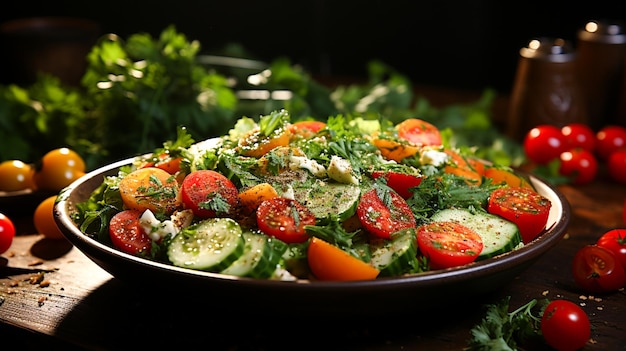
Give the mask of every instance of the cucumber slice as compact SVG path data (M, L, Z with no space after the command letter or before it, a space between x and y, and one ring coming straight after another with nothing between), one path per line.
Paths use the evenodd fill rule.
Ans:
M271 277L275 272L284 252L286 251L287 245L279 240L271 238L261 233L246 231L242 233L245 243L244 251L238 259L220 273L244 277L265 278Z
M333 215L338 216L339 221L345 221L356 213L356 209L361 193L361 188L357 185L318 180L309 187L294 187L294 197L313 212L318 220L323 221L328 220Z
M492 257L512 250L522 245L522 238L518 228L514 223L499 216L482 211L477 211L473 212L468 209L454 208L449 208L437 212L430 218L434 221L453 221L464 225L474 230L483 240L483 249L476 260L480 260Z
M169 259L173 265L186 268L216 272L221 271L229 266L240 257L244 250L245 244L242 234L242 230L238 223L232 219L228 218L210 218L202 221L185 229L173 238L168 248L167 253Z
M380 270L379 276L396 276L415 271L418 267L416 232L413 228L408 228L397 232L393 235L391 240L382 239L374 241L371 245L372 249L371 260L371 264Z

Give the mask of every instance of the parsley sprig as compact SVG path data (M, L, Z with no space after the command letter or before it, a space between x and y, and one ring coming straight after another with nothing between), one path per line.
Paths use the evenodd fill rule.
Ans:
M507 296L497 303L486 306L486 314L482 321L471 329L471 337L468 341L468 346L463 350L468 351L489 351L494 350L511 351L518 350L519 345L530 342L541 335L541 317L545 308L549 302L549 299L538 300L534 299L515 310L509 313L510 301L510 296Z

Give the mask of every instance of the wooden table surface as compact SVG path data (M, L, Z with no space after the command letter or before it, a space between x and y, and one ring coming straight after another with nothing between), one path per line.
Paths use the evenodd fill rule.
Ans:
M3 344L29 349L55 347L66 350L80 349L101 350L150 349L154 347L199 348L214 350L338 349L383 350L449 349L462 350L470 336L470 329L484 317L483 305L497 302L510 295L512 309L520 306L532 299L567 299L578 303L589 316L592 324L591 338L583 350L626 350L626 297L623 289L609 294L591 296L578 290L573 280L570 269L574 253L584 245L594 243L601 234L612 228L626 228L622 215L626 196L626 185L613 183L602 173L595 182L582 186L559 186L560 190L571 204L572 216L566 236L552 249L510 283L493 293L466 301L463 305L437 306L432 312L416 315L363 318L356 320L333 316L311 319L291 317L299 311L290 311L278 319L265 319L263 310L277 307L260 304L258 310L228 315L215 313L210 299L192 299L152 289L147 281L144 288L127 285L108 274L65 240L53 241L35 233L28 215L18 219L20 231L9 250L0 257L0 338ZM460 291L458 299L465 299Z

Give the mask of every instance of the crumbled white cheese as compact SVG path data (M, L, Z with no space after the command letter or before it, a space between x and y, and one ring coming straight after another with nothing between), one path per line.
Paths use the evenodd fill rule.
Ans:
M169 234L173 236L177 235L181 229L189 225L193 218L193 212L190 210L186 210L174 213L169 220L159 221L150 210L145 210L140 219L140 224L144 230L150 237L153 240L157 241L163 238Z
M349 161L342 158L338 156L334 155L331 159L327 172L329 177L334 180L341 183L352 184L359 185L359 180L355 175L353 171L352 167Z
M287 189L281 193L280 192L280 196L286 198L294 200L295 199L295 195L293 187L291 185L287 185Z
M291 155L289 158L289 167L292 169L297 169L301 168L307 170L317 177L321 178L326 176L326 171L325 167L314 160L310 159L305 156L297 156Z
M426 149L420 153L420 162L424 165L432 165L436 167L443 166L448 160L449 156L445 152L434 149Z

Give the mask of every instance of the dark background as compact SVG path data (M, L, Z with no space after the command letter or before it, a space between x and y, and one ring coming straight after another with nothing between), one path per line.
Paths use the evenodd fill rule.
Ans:
M410 78L414 83L463 89L482 89L488 87L504 92L510 91L516 69L519 49L531 39L538 37L558 37L570 40L575 44L577 31L590 19L626 20L626 1L588 1L581 4L570 1L412 1L382 0L364 1L294 0L239 1L147 0L111 2L66 0L45 2L29 1L13 2L10 10L6 8L0 12L0 22L26 17L41 16L70 16L90 19L99 23L102 33L115 33L124 38L138 32L147 32L156 37L171 23L190 40L199 40L203 53L215 53L229 43L239 43L255 58L269 61L278 57L289 57L295 63L301 64L314 75L363 78L367 76L367 62L377 58Z

